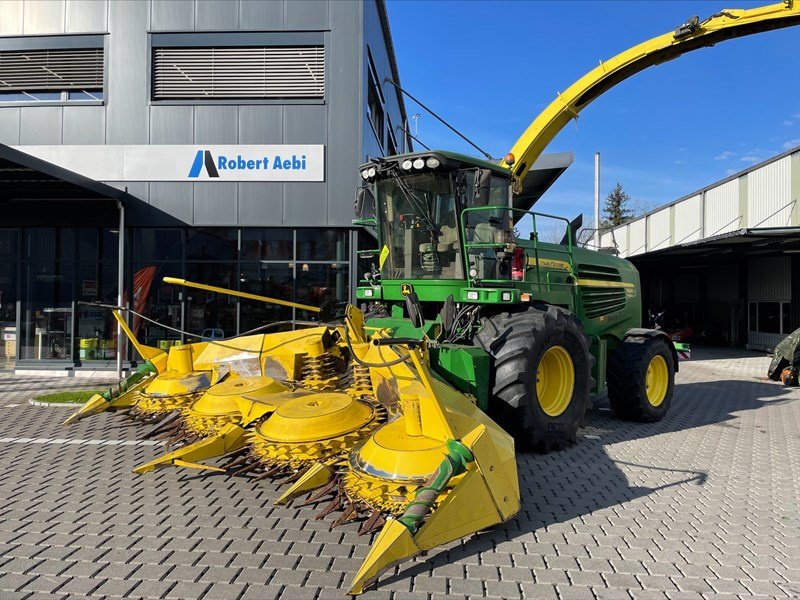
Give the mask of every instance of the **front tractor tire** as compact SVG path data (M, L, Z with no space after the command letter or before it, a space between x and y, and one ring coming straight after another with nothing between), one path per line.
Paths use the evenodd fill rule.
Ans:
M608 373L608 395L612 409L619 418L641 422L655 422L661 420L669 409L673 395L675 371L673 354L668 342L661 337L637 337L625 338L609 356Z
M492 392L489 404L489 415L514 437L517 447L543 453L561 449L575 441L578 427L582 424L589 404L589 393L592 383L591 375L592 359L580 323L570 311L554 306L538 305L523 312L504 313L483 319L481 329L474 341L493 357Z

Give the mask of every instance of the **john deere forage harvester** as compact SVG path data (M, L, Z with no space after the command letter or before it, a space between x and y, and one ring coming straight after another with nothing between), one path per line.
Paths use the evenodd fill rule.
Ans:
M800 6L790 1L748 10L726 10L703 21L695 19L606 61L571 86L536 119L500 164L437 150L371 160L359 169L365 183L356 198L360 223L376 231L375 266L356 293L370 307L366 326L360 311L349 306L343 324L174 347L168 355L134 342L147 364L117 388L94 398L69 421L110 408L136 407L136 417L156 424L150 433L167 437L175 449L135 470L142 473L166 465L227 471L291 483L277 502L287 502L308 493L308 502L326 502L321 514L337 513L334 525L359 519L362 533L380 530L349 591L358 595L388 567L428 549L510 519L521 507L513 442L545 452L573 441L592 392L607 387L613 410L625 418L648 421L662 419L671 401L677 360L671 342L664 332L642 329L638 274L628 262L607 254L575 247L575 227L565 220L566 234L561 244L546 243L537 236L537 214L521 209L525 175L549 141L593 99L640 70L727 39L800 24ZM529 218L533 234L527 241L515 236L515 224ZM224 456L223 467L199 462Z

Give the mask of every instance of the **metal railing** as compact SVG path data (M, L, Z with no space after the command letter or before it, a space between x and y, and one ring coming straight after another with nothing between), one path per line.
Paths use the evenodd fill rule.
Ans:
M553 260L553 254L564 256L569 267L567 275L574 275L573 247L574 243L569 220L564 217L504 206L488 206L467 208L462 211L460 217L461 234L463 242L465 264L469 273L471 250L479 250L505 248L508 242L504 241L482 242L470 242L467 233L468 229L472 229L474 234L475 225L468 225L468 218L471 213L486 212L497 212L506 211L513 214L527 215L531 217L532 225L530 241L533 243L532 248L526 245L519 244L528 251L532 251L535 264L535 283L541 291L541 286L546 285L551 292L553 286L562 287L570 291L574 291L574 285L570 282L551 281L551 276L554 270L548 269L543 278L541 263L540 251L547 250L548 256L543 260ZM567 239L566 250L559 244L549 244L545 250L541 246L537 224L537 217L557 220L565 222ZM498 284L509 284L511 279L481 279L483 283ZM511 231L510 226L506 228L492 226L495 231ZM491 216L486 222L491 224ZM515 220L509 218L509 224ZM525 264L526 272L529 265ZM516 223L522 222L522 217Z

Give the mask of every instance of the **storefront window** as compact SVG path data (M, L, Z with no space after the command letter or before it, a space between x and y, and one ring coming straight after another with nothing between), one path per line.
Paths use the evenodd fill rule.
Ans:
M328 263L324 264L298 263L297 273L296 296L298 302L320 307L327 302L330 306L334 316L343 315L349 296L349 269L347 263ZM300 320L319 320L319 315L310 311L298 310L296 318Z
M182 291L186 298L186 305L185 330L198 337L208 337L212 334L203 333L211 330L221 330L222 337L229 337L236 334L237 297L194 289L188 288ZM234 290L238 289L238 271L236 263L186 263L186 276L188 280Z
M242 260L292 260L293 254L294 235L292 229L278 229L254 228L242 230L242 245L241 256Z
M71 228L25 228L23 236L23 258L33 260L59 260L66 261L75 259L75 230Z
M348 261L348 232L340 230L321 230L299 229L297 233L297 260L328 261Z
M16 359L17 353L16 326L16 308L18 289L16 266L17 258L17 230L0 230L0 367L7 363Z
M227 228L202 228L187 230L186 247L186 260L236 260L238 253L238 230Z
M18 338L21 359L55 359L68 360L73 358L73 319L72 315L74 298L73 279L74 272L72 263L63 261L49 261L26 263L25 273L26 291L25 289L22 329Z
M138 228L133 231L134 245L134 256L136 260L157 262L166 261L179 261L183 259L183 232L179 229L144 229Z
M156 265L149 263L138 263L134 265L133 286L133 300L130 304L135 311L156 322L152 322L135 315L130 315L129 324L132 330L144 344L166 350L170 346L180 341L180 334L170 328L180 330L182 326L182 294L186 291L181 287L163 282L164 277L183 278L183 265L179 263L163 263Z
M240 290L246 292L283 300L294 301L294 276L292 263L242 263L240 270ZM240 332L245 332L272 322L292 320L293 316L293 308L254 300L242 299L240 303ZM280 329L269 330L276 331Z

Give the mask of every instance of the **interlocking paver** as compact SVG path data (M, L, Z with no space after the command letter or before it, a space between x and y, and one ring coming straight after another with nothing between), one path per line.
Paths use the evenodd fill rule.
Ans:
M520 455L518 461L523 498L522 512L512 522L390 571L369 598L505 597L576 598L588 593L597 598L708 598L728 595L778 597L797 593L799 539L791 525L798 520L799 483L792 470L800 455L800 391L752 378L763 373L768 358L751 352L698 350L694 361L682 363L671 413L660 423L646 425L617 421L611 416L605 396L598 397L587 416L587 432L601 439L584 438L574 447L548 456ZM47 594L57 582L55 596L162 597L235 597L264 599L311 595L340 598L367 550L370 539L357 537L355 524L329 531L329 520L314 521L315 510L272 506L277 493L274 486L170 469L142 476L130 476L130 469L162 451L156 447L5 444L0 485L0 596L5 600L25 585L23 595ZM123 427L118 417L98 414L66 430L59 425L68 410L27 406L27 398L43 389L75 387L81 384L0 375L0 407L13 402L21 406L3 409L0 436L62 437L133 440L141 431Z

